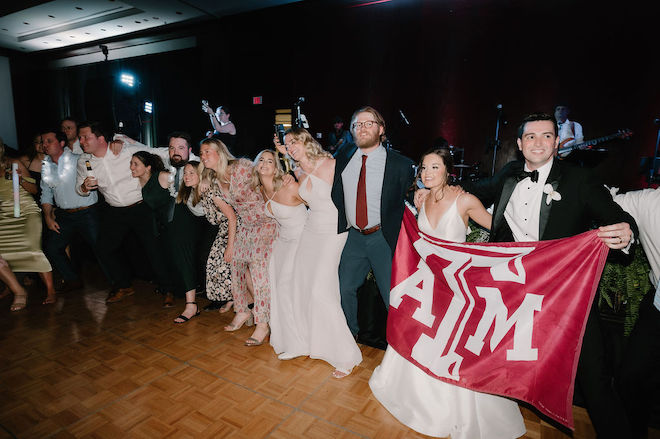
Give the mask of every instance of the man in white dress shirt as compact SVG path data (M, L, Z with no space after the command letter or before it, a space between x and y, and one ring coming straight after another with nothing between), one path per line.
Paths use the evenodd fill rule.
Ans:
M77 192L83 196L87 196L96 189L103 195L107 204L102 211L98 248L98 256L107 269L111 280L112 287L107 299L107 303L117 302L134 293L131 283L131 272L126 261L126 256L121 251L122 242L129 232L134 232L149 260L160 289L164 292L171 291L172 281L163 259L162 253L158 251L153 226L153 212L143 201L141 187L138 179L132 177L130 169L130 160L135 151L130 148L123 148L117 156L110 151L106 135L98 123L88 122L79 125L80 142L85 152L79 159L77 165ZM91 168L87 169L87 162Z

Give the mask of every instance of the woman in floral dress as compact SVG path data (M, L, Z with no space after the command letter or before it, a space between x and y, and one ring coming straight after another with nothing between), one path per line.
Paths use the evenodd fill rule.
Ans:
M253 316L257 326L251 337L245 341L246 346L260 346L269 333L270 291L268 265L273 242L276 237L276 221L265 214L265 202L262 196L254 191L250 185L253 163L246 159L235 159L220 140L211 138L203 141L200 147L200 155L203 167L211 169L216 173L219 186L227 201L235 210L240 220L233 252L231 256L232 282L232 293L236 314L231 324L225 327L225 331L235 331L241 328L245 323L250 324ZM254 309L250 312L250 294L248 290L251 281L252 287L252 295L254 299Z
M210 250L206 266L206 293L209 300L221 302L225 304L232 301L231 280L231 263L237 227L237 217L232 207L226 202L213 170L207 169L205 178L210 180L209 187L202 195L201 200L207 220L214 225L218 225L218 232Z

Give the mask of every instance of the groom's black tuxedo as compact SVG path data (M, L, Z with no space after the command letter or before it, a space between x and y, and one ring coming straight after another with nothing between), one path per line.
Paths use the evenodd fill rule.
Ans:
M392 150L387 150L387 155L381 197L381 227L384 236L394 254L404 210L404 199L414 180L414 163L408 158ZM338 210L338 233L346 231L348 227L344 203L344 189L341 175L347 165L358 149L354 143L349 143L341 146L335 154L336 163L332 193L332 199Z
M602 184L597 181L589 170L555 159L546 183L552 185L554 190L560 193L562 199L547 204L544 193L539 214L539 240L548 240L573 236L586 231L593 227L626 222L631 225L634 235L638 236L634 219L617 204ZM493 220L490 238L491 242L500 242L513 241L512 232L504 217L504 211L517 183L516 177L523 169L523 161L511 161L493 177L475 182L461 183L465 190L477 196L486 207L494 203Z
M625 222L629 224L635 236L639 236L634 219L614 201L604 186L597 181L589 170L555 159L545 184L551 184L554 190L560 193L562 199L546 204L547 195L543 194L539 216L539 240L557 239L576 235L595 227ZM618 438L629 437L629 432L621 402L611 386L611 375L607 369L604 340L595 299L585 329L576 378L576 388L583 397L587 409L599 438ZM509 242L514 240L511 229L504 216L505 209L518 182L516 177L523 170L524 162L514 160L501 169L495 176L475 182L461 183L464 189L478 197L485 206L494 205L490 240L494 242Z

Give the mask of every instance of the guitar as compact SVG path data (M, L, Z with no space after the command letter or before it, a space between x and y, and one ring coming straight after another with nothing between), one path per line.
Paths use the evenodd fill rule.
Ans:
M618 138L623 139L627 138L633 135L632 131L628 129L621 129L617 133L593 139L588 141L575 144L565 147L559 148L557 153L560 157L564 157L574 150L590 150L594 146L600 143L608 141L614 139Z

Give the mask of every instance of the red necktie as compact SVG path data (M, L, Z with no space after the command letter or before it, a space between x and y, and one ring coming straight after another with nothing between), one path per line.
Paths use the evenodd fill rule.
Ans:
M364 229L368 223L367 207L366 184L366 165L367 155L362 155L362 166L360 171L357 189L356 214L356 226L361 229Z

